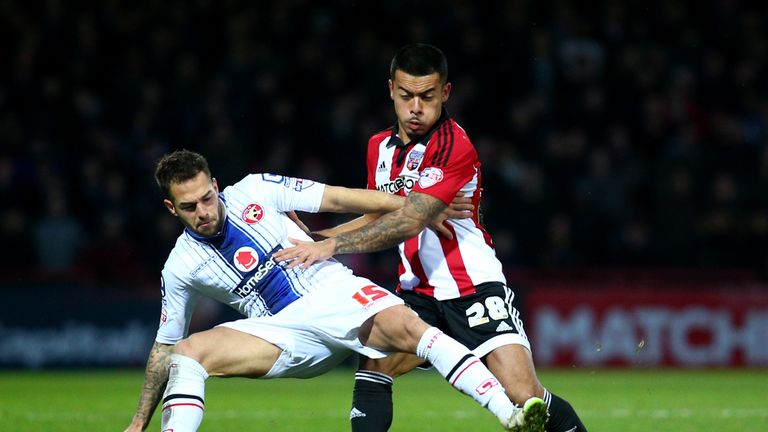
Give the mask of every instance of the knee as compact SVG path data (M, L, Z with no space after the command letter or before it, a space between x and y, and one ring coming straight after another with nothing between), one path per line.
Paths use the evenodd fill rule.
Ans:
M416 313L406 306L392 307L388 310L389 314L386 321L388 326L399 334L397 335L402 339L418 342L422 335L429 327Z
M404 306L395 306L384 310L378 313L373 320L373 326L377 333L381 334L389 341L401 342L410 345L418 342L421 335L428 327L413 311Z
M194 336L181 340L174 346L173 350L174 354L178 354L186 356L191 358L199 362L201 360L201 356L199 351L197 345L194 340Z

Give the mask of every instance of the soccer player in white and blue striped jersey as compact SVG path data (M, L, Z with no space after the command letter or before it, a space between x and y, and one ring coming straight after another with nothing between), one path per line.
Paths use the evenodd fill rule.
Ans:
M507 430L525 431L522 410L511 402L494 376L468 349L434 327L430 327L409 310L398 297L366 279L353 275L349 269L333 259L320 261L307 268L286 268L272 258L275 252L290 245L288 238L310 239L286 213L292 211L389 212L401 207L404 198L380 192L334 187L306 180L266 174L251 174L221 192L203 156L183 149L162 157L154 175L165 196L165 207L185 226L162 271L162 312L156 341L149 356L142 393L130 430L145 430L164 388L162 431L196 431L204 412L204 383L208 376L239 376L255 378L310 378L326 372L354 352L379 359L391 352L408 352L430 361L452 386L467 394L494 414ZM185 339L193 308L200 296L208 296L236 309L249 318L223 324Z

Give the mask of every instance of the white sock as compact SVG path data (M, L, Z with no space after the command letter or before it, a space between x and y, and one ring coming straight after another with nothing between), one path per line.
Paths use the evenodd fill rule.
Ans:
M512 403L506 395L503 387L483 363L464 346L435 327L430 327L422 336L418 344L416 355L430 361L435 368L451 385L472 398L490 411L503 422L507 418L516 410L516 406Z
M202 421L204 410L204 397L205 381L208 376L207 371L195 359L178 354L172 354L170 362L169 379L163 399L162 420L161 432L168 430L176 432L196 431Z

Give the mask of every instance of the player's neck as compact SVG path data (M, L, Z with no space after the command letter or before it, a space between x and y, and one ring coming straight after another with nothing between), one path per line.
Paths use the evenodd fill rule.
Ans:
M413 140L406 132L401 126L398 126L398 136L402 142L405 146L409 145L412 141Z

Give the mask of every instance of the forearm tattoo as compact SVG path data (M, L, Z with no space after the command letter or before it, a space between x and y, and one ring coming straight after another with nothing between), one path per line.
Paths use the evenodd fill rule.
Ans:
M141 394L137 410L137 416L146 419L147 424L148 423L161 397L166 385L168 378L168 366L172 352L172 346L160 344L155 342L151 350L147 363L144 385Z
M426 194L415 193L410 196L408 201L402 209L385 215L371 223L353 231L342 234L335 238L336 242L334 252L338 254L372 252L392 247L417 234L428 223L444 210L446 206L443 202Z

